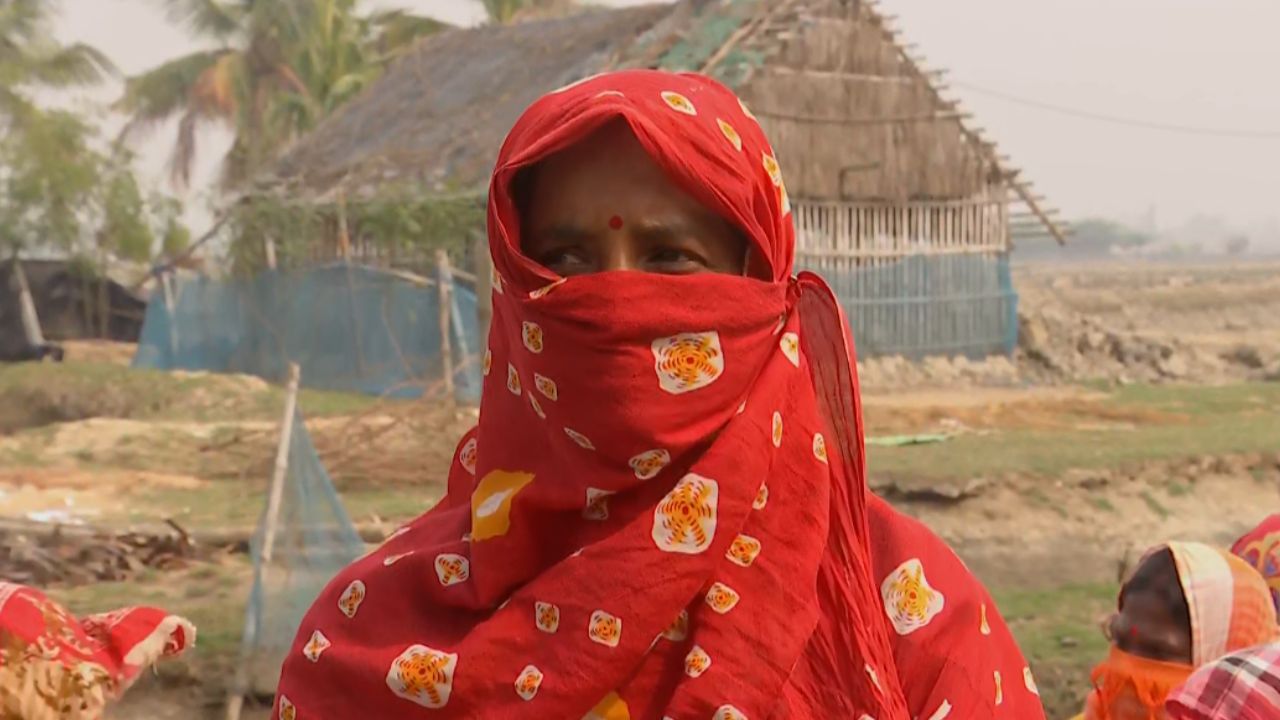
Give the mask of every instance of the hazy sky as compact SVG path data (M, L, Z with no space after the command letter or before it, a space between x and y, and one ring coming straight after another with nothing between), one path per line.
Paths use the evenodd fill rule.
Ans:
M1070 218L1101 213L1134 220L1153 206L1161 226L1173 225L1199 213L1224 215L1244 226L1280 217L1280 44L1274 36L1280 25L1280 1L1270 0L882 0L883 11L896 15L907 41L917 44L929 67L950 69L954 94L1044 194ZM63 0L63 37L90 42L105 51L128 74L193 49L191 40L165 22L161 0ZM459 23L480 21L482 14L473 0L380 0L376 5L408 7ZM165 128L140 147L149 176L159 179L173 138L173 128ZM1192 129L1187 132L1138 127L1075 116L1001 98L997 94L1095 115ZM202 174L207 178L223 144L215 136L202 154ZM1238 131L1256 136L1217 136L1209 130ZM616 0L602 4L639 4Z

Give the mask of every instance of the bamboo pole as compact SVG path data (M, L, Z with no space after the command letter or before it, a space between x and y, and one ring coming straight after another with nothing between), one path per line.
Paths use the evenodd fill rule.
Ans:
M478 336L480 344L487 347L492 316L492 259L488 248L487 235L478 231L473 234L472 251L475 264L473 270L475 274L475 286L477 298L477 322Z
M441 346L441 353L443 373L444 387L449 399L454 399L454 388L452 346L450 335L452 280L448 255L443 249L438 249L435 254L438 277L439 299L439 315Z
M273 554L288 465L300 380L300 367L295 363L290 363L284 413L282 419L279 442L269 491L267 508L263 521L263 540L259 564L258 582L265 588ZM242 648L242 657L229 691L226 715L227 720L239 720L243 709L244 696L249 689L249 663L244 660L243 655L251 648ZM245 622L253 625L252 630L245 632L247 636L256 640L258 635L257 618L250 607Z

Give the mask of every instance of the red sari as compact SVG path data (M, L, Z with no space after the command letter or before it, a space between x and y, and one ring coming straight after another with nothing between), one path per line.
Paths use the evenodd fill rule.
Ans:
M816 275L792 276L794 230L782 174L761 128L732 92L702 76L633 71L595 77L543 97L519 120L500 153L490 192L489 237L497 278L479 426L460 442L445 500L345 571L324 591L304 621L283 671L277 707L281 718L551 718L718 720L785 718L1042 718L1043 713L1027 666L986 593L943 542L868 493L854 353L837 301ZM677 185L745 232L763 279L712 274L679 277L606 272L564 280L521 255L519 217L508 189L514 174L620 117Z

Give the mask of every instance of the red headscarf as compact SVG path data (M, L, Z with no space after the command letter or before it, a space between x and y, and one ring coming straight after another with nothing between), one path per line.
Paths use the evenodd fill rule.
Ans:
M499 156L490 192L489 237L496 271L494 307L479 425L461 441L444 501L342 574L317 600L284 667L278 706L281 718L503 718L696 719L982 717L1042 718L1030 675L985 594L941 542L868 495L853 351L836 301L816 276L791 277L795 232L781 170L759 125L732 92L703 76L634 71L594 77L541 98L517 122ZM508 188L515 174L620 118L673 182L749 236L764 279L711 274L678 277L605 272L564 280L522 255L519 215ZM1001 670L1018 680L1002 686Z

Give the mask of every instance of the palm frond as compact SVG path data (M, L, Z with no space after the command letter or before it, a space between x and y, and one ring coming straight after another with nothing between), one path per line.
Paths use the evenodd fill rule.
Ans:
M246 12L244 7L223 1L215 0L162 0L167 6L169 20L184 26L194 34L225 41L235 36L242 30Z
M90 46L83 44L77 44L57 49L47 56L31 58L28 65L29 81L51 88L59 88L97 84L107 77L117 74L116 67L105 54Z
M167 119L187 107L190 102L197 84L205 73L231 51L223 50L212 50L195 53L169 61L145 73L128 78L122 96L114 103L114 109L131 116L126 132L131 132Z

